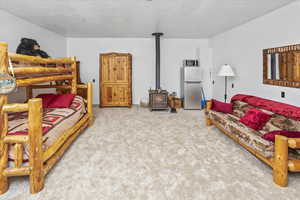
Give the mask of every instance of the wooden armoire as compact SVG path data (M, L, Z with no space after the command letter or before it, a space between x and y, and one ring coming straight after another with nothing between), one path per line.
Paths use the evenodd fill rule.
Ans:
M131 107L132 103L132 58L131 54L119 53L109 53L105 54L100 54L100 107Z

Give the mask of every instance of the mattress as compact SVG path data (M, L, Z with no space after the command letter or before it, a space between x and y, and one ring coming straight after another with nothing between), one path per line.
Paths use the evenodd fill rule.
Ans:
M58 108L44 109L42 119L43 141L43 150L45 151L67 130L73 126L83 117L86 112L86 106L83 98L79 96L75 96L72 103L69 108ZM9 114L8 119L8 135L28 135L28 112L23 112L21 113L13 113ZM24 144L24 156L23 160L27 162L29 157L28 144ZM14 150L13 145L10 145L9 154L9 159L14 161Z

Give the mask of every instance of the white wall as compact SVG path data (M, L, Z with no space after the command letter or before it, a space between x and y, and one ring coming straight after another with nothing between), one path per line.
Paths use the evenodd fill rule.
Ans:
M293 44L300 44L300 28L299 24L300 14L300 2L298 1L289 5L279 9L269 14L254 20L248 23L221 34L214 37L211 40L213 48L214 76L222 64L231 64L235 69L237 77L229 80L229 96L240 93L250 94L300 106L300 90L296 88L290 88L266 85L262 84L263 78L263 66L262 49L276 47ZM214 77L216 83L213 88L213 95L215 98L223 100L224 90L224 80L219 77ZM286 98L284 99L279 96L281 91L286 91ZM235 88L231 89L231 83L235 83Z
M116 52L131 53L133 56L133 103L138 105L141 99L147 99L148 95L148 90L150 87L155 88L155 43L154 38L67 38L67 50L68 56L76 56L81 62L81 75L82 81L87 82L95 78L96 82L94 85L94 103L99 104L99 53ZM209 74L208 72L212 65L211 50L209 46L209 41L205 39L161 39L161 87L170 91L175 91L180 95L180 69L183 59L196 59L200 56L200 61L205 73ZM208 76L205 76L205 88L209 97L211 93L208 84Z
M0 37L0 41L8 43L10 52L16 52L16 49L19 44L22 37L26 37L31 38L37 40L40 45L42 50L46 51L51 57L62 57L66 56L66 37L62 36L31 23L0 9L1 26Z
M22 37L26 37L36 39L41 46L41 49L45 51L52 57L66 57L66 38L62 36L47 30L29 22L10 14L6 11L0 10L1 27L0 34L0 41L8 43L10 52L16 52L16 49L19 44ZM25 93L23 88L19 88L17 92L10 95L10 102L21 102L25 100Z

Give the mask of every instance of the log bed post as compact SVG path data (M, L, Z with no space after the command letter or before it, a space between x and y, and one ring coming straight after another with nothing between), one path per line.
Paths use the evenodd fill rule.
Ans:
M288 138L284 136L276 135L275 138L275 151L273 167L273 179L276 184L282 187L286 187L288 184Z
M8 183L8 179L3 173L6 168L7 168L8 164L8 144L4 143L4 138L7 134L8 123L7 120L7 115L3 110L3 106L8 103L7 102L7 95L0 95L0 146L0 194L4 194L8 189L9 185ZM8 45L5 43L0 42L0 72L8 72Z
M72 70L72 74L71 87L71 93L73 94L77 94L77 72L76 59L77 58L73 57L71 58L73 62L72 62L71 66Z
M4 142L4 139L7 134L8 124L8 120L7 113L4 113L3 110L3 105L7 103L7 97L4 95L0 97L0 110L1 108L0 115L0 131L1 135L0 144L0 154L1 158L0 163L0 194L4 194L8 189L9 188L8 179L4 174L4 170L8 167L8 144Z
M207 101L206 112L210 111L212 107L212 101ZM209 118L207 114L206 119L206 124L207 126L211 126L212 124L211 120Z
M29 164L31 168L30 177L30 192L32 193L36 193L42 190L44 186L44 180L43 161L42 138L42 101L41 99L33 98L35 99L30 99L28 103L29 105L29 111L28 118L29 128L28 126L29 132Z
M33 96L33 90L31 86L27 86L26 88L26 92L27 100L31 99Z
M89 82L87 86L87 104L88 108L89 120L89 125L90 127L93 123L93 107L92 109L93 105L93 88L92 83Z

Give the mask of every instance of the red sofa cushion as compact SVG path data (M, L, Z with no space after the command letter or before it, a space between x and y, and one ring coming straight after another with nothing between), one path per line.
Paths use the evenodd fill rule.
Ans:
M232 103L225 103L218 101L214 99L212 99L212 110L219 112L221 112L227 114L231 114L232 112Z
M238 94L233 97L232 96L231 102L236 101L242 101L249 104L249 105L257 107L261 109L267 110L284 116L295 120L300 121L300 107L297 107L292 105L286 104L279 102L274 101L254 96L241 94Z
M41 98L42 100L42 107L44 108L48 108L49 103L55 98L55 94L40 94L35 98Z
M240 119L240 122L253 129L259 131L257 130L261 130L267 122L271 117L272 116L259 110L255 108L250 108L247 113Z
M55 96L50 102L48 105L48 108L67 108L71 105L73 100L75 96L75 94L57 94L59 95L55 95Z
M289 138L300 138L300 131L294 131L282 130L278 130L276 131L272 131L267 133L262 136L262 138L267 140L270 141L274 142L275 141L275 137L276 135L280 135L285 136Z

